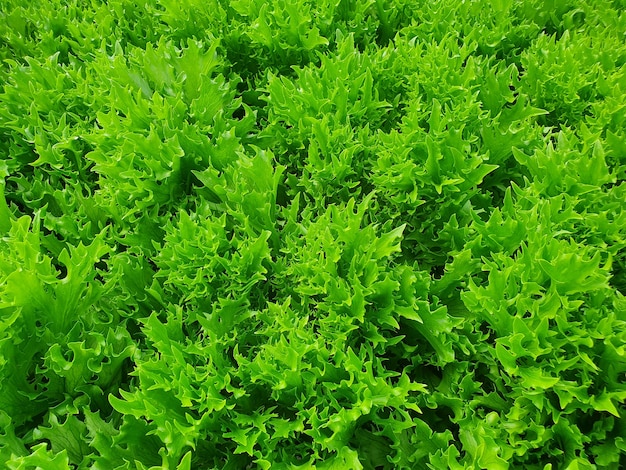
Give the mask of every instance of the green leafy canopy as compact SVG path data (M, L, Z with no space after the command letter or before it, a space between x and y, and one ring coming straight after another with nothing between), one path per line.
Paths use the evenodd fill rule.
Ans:
M235 0L1 1L0 6L0 467L16 470L297 469L614 469L626 467L626 3L622 0L389 0Z

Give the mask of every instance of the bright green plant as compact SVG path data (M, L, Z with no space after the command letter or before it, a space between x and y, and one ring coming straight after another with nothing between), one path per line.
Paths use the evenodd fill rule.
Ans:
M471 0L362 0L112 1L0 1L0 467L12 469L443 469L612 469L626 466L626 27L624 0Z

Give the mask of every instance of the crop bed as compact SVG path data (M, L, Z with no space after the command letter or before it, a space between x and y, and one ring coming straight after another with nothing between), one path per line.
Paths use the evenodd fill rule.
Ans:
M117 469L390 469L626 469L626 2L622 0L109 0L0 0L0 467L14 470Z

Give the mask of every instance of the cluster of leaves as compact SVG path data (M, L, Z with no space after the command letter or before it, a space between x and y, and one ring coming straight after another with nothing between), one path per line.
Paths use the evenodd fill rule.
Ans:
M610 469L626 466L626 3L622 0L435 0L299 0L19 1L1 0L0 13L0 462L8 469L377 469L446 468Z

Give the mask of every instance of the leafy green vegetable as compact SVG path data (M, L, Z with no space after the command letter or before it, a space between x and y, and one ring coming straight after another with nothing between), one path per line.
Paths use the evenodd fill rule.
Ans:
M398 0L146 1L2 1L0 15L0 463L8 469L380 469L445 468L612 469L626 466L626 42L624 0L471 0Z

